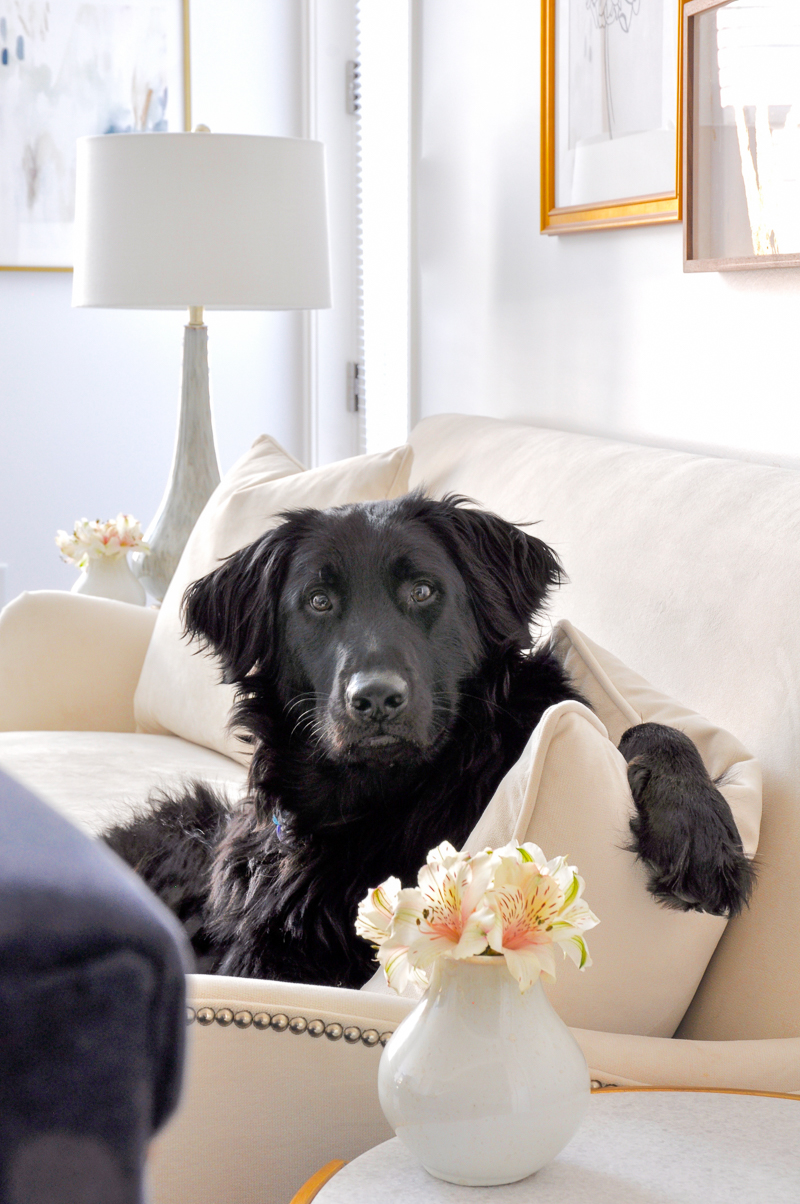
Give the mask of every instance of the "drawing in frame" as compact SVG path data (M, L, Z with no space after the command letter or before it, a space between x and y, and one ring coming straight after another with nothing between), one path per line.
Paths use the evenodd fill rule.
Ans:
M687 0L684 6L685 68L685 135L686 219L684 233L684 270L690 272L739 270L800 266L800 3L796 0Z
M0 0L0 270L70 271L75 185L76 139L82 135L136 131L190 130L189 0L57 0L27 0L26 4Z
M681 217L681 74L682 70L680 0L542 0L541 231L548 234L679 221Z

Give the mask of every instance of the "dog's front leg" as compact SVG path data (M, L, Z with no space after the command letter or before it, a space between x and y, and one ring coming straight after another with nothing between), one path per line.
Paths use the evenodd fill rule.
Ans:
M674 909L703 911L718 915L735 915L748 903L755 880L754 868L744 853L730 807L709 776L697 749L686 735L675 729L655 723L644 723L627 729L618 747L628 763L628 778L636 810L630 823L634 839L631 847L649 870L648 890L663 904Z

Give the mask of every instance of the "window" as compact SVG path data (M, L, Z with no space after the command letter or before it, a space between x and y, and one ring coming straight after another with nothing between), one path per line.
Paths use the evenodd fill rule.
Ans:
M409 166L410 100L410 0L357 0L360 77L359 117L360 135L359 178L360 189L360 320L362 341L361 438L363 451L379 451L406 441L409 422L409 245L410 211Z

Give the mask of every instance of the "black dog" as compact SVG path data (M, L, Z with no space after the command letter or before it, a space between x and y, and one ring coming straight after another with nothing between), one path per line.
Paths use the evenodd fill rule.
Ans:
M460 497L434 501L416 492L394 501L288 513L282 524L188 589L184 601L185 629L220 658L224 679L238 689L233 723L254 745L246 800L232 811L201 785L106 837L185 923L202 968L227 974L359 987L374 971L372 949L353 932L357 905L371 887L393 874L410 886L429 849L446 839L460 848L547 706L579 696L548 649L530 650L529 625L563 574L557 558L545 544L494 515L465 507ZM637 810L632 822L635 849L648 866L651 892L668 906L733 915L747 902L753 878L727 803L713 785L691 741L671 729L647 723L627 732L622 742Z

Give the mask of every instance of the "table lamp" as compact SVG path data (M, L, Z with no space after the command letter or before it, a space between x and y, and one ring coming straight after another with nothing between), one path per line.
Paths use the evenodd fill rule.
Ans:
M190 310L184 336L182 386L178 430L170 477L163 499L145 537L151 552L133 565L149 593L161 601L194 523L220 479L211 413L204 309L310 309L330 306L324 155L322 143L300 139L211 133L200 126L194 133L112 134L78 139L73 306Z

